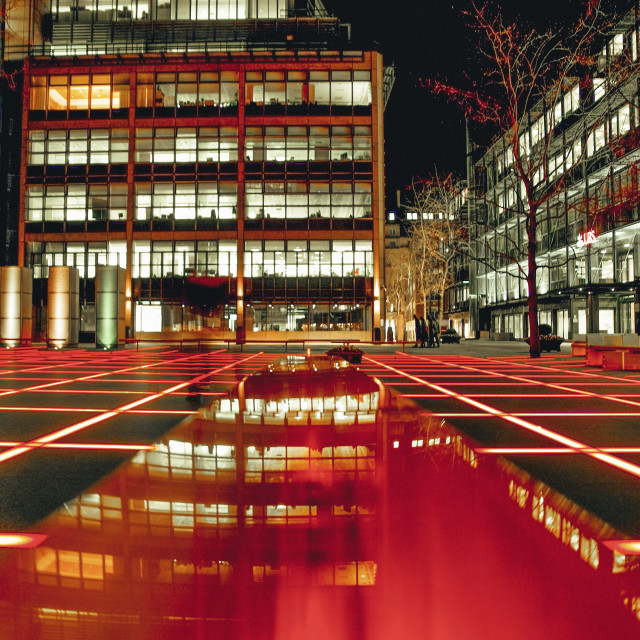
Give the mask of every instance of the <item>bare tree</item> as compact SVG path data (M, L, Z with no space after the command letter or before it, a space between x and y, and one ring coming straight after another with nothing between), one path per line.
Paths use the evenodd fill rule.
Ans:
M400 340L404 339L407 317L411 317L414 312L412 288L413 284L411 277L411 264L409 246L386 251L387 261L385 268L385 278L387 313L387 319L395 321L396 337Z
M417 300L427 312L435 305L439 323L441 322L445 293L454 280L453 270L458 252L468 250L468 229L456 216L452 205L457 194L454 175L439 176L413 181L408 190L408 205L418 216L411 228L409 250L413 288Z
M602 44L596 45L613 22L603 9L602 0L588 0L583 12L571 29L527 30L514 23L507 23L499 12L492 12L488 4L472 0L468 17L480 40L479 50L484 60L483 91L463 91L432 81L425 83L431 90L447 96L463 107L469 120L494 126L499 135L487 154L496 159L479 182L482 192L475 195L488 208L478 216L476 234L479 238L477 258L493 264L527 284L530 356L540 356L540 341L538 327L539 266L537 258L542 236L551 232L555 222L567 217L567 206L559 206L587 158L594 157L605 144L605 121L607 128L611 113L608 106L623 103L632 104L634 79L637 75L637 63L621 50L613 55L606 49L603 61ZM616 213L594 190L586 195L587 207L574 202L577 223L586 226L593 220L609 218ZM568 126L579 115L579 125ZM603 182L601 194L608 188Z

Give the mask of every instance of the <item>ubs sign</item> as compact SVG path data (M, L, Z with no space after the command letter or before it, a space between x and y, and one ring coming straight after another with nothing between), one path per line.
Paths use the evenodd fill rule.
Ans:
M596 241L597 237L595 230L588 230L584 232L579 234L577 240L577 247L583 247L592 244Z

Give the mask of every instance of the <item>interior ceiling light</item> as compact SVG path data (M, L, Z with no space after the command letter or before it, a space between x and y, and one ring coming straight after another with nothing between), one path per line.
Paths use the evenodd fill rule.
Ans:
M48 537L44 534L22 533L0 533L0 547L27 548L31 548L39 545Z

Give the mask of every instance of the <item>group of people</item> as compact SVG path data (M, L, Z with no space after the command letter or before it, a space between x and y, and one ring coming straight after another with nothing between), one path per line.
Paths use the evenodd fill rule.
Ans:
M415 323L416 342L413 348L422 347L422 348L429 347L440 347L439 330L437 319L433 313L427 315L428 321L422 316L419 317L414 314L413 316Z

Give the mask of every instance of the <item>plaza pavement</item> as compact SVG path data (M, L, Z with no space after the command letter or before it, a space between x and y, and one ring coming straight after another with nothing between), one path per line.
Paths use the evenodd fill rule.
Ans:
M503 456L630 537L640 538L640 372L608 372L584 367L584 359L570 357L567 349L530 361L525 342L469 341L434 349L414 349L409 345L366 345L361 370L406 395L436 419L444 420L475 440L477 456ZM91 348L62 351L25 348L0 351L0 530L18 530L31 525L152 443L182 420L284 351L282 344L252 344L199 352L174 346L142 345L113 352L98 352ZM200 382L208 387L198 403L189 398L191 385ZM302 353L307 346L290 345L288 353ZM311 345L313 354L323 353L329 345Z

